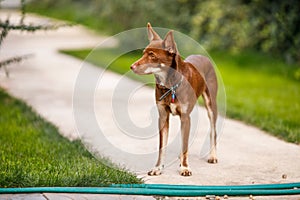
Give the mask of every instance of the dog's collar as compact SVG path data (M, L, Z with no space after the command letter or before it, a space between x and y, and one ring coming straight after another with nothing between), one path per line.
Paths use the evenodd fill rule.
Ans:
M163 94L159 99L159 101L163 100L165 98L171 93L172 97L171 102L173 103L175 102L176 94L176 90L181 84L183 80L183 76L182 76L180 81L174 85L169 89L168 90L168 91Z

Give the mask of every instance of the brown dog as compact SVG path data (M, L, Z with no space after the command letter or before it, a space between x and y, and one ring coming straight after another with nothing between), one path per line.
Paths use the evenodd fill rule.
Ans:
M181 162L180 167L180 174L183 176L190 176L192 173L188 164L188 146L190 127L190 114L200 95L203 97L210 121L210 142L211 148L208 163L217 163L216 150L216 131L217 109L216 100L218 83L213 66L208 58L200 55L192 55L183 60L180 56L175 43L172 30L167 33L164 40L154 31L148 22L148 38L150 43L143 52L143 57L131 65L131 69L137 74L154 74L156 81L156 102L159 114L159 153L157 162L154 168L147 175L160 175L164 166L165 151L168 139L169 119L170 113L174 115L179 115L181 122L182 146L182 151L180 157Z

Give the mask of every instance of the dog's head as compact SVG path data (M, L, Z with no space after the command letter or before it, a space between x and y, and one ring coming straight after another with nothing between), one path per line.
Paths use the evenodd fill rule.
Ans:
M144 49L142 57L134 63L131 66L132 71L139 75L146 74L156 74L166 70L168 68L173 66L176 61L179 55L173 35L173 31L169 31L166 35L164 39L161 39L159 35L152 28L150 23L148 23L147 28L149 43L149 45Z

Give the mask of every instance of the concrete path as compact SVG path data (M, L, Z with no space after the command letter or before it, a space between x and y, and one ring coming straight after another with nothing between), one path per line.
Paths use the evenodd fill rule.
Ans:
M10 78L6 78L2 69L0 73L0 86L8 91L12 95L23 100L37 111L42 116L57 126L62 134L70 139L81 139L91 151L108 157L113 161L134 172L147 183L189 184L204 185L219 185L299 182L300 178L300 146L282 141L254 127L249 126L237 121L226 119L218 140L218 164L213 165L206 163L208 122L204 108L196 107L193 114L194 124L190 150L190 164L194 175L190 177L182 177L178 174L180 137L177 117L172 119L172 127L168 149L166 169L161 176L150 177L146 175L147 170L153 166L156 160L158 140L156 124L157 118L154 102L154 90L144 86L125 77L104 70L82 61L59 53L58 49L94 47L106 38L97 35L81 27L63 28L53 32L38 32L34 34L11 32L0 50L0 59L15 55L34 53L34 57L9 67ZM38 23L47 23L48 19L30 15L26 20ZM8 14L1 11L0 16L2 20ZM75 199L91 198L77 196ZM16 13L11 13L12 17L16 18ZM45 199L52 199L48 195ZM115 44L108 43L102 46Z

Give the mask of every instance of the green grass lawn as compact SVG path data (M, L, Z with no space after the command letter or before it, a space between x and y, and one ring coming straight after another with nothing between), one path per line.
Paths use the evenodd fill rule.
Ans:
M298 66L290 66L279 60L266 55L259 54L252 51L233 54L226 52L212 52L211 56L218 67L223 79L225 85L227 100L227 116L233 118L244 121L265 130L278 137L287 141L300 144L300 81L293 77ZM131 64L141 56L141 51L125 54L108 65L110 70L123 74L128 72ZM115 58L118 53L118 49L100 49L92 52L86 60L102 67L106 67L109 62ZM76 57L83 59L92 51L86 48L86 50L64 51L63 52ZM152 76L138 76L131 73L127 73L130 77L138 80L147 82L154 79Z
M218 53L213 53L212 56L219 68L225 84L227 99L227 112L229 117L242 120L248 123L252 124L277 136L289 142L300 143L300 82L294 76L298 66L290 66L279 60L268 56L252 52L245 52L238 54L228 54L220 52Z
M22 102L11 97L0 88L0 183L0 187L23 187L46 186L97 186L115 183L138 183L141 181L132 174L116 168L115 169L107 167L97 160L85 149L81 143L77 141L71 142L59 134L57 128L45 121L39 116L29 107Z

